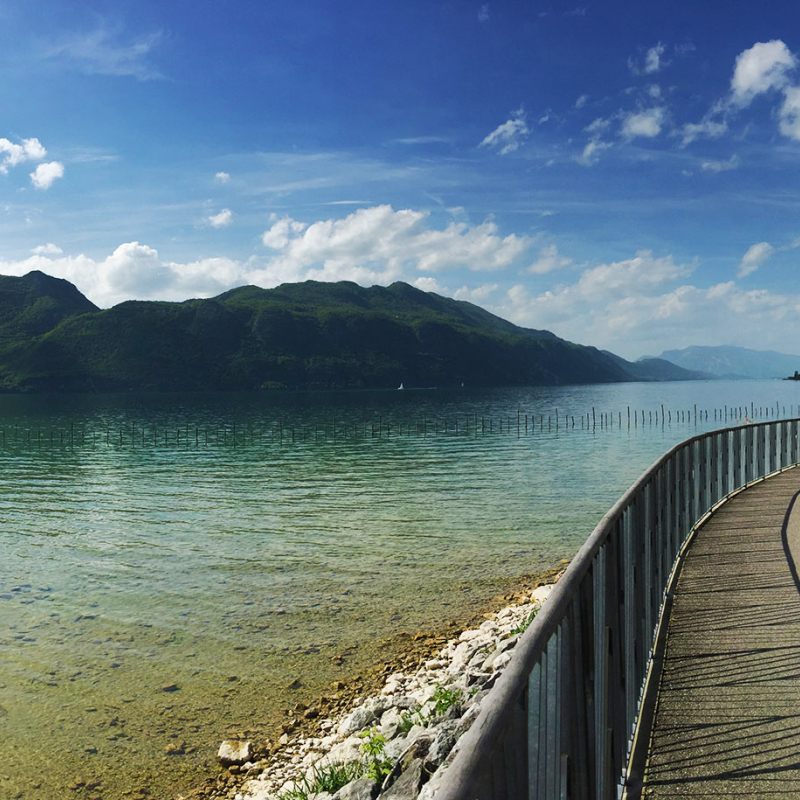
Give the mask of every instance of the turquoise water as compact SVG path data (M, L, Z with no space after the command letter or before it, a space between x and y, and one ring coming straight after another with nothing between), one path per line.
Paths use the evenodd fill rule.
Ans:
M216 744L228 734L266 735L280 709L366 667L398 631L428 628L467 615L517 577L541 571L572 555L615 499L669 446L701 430L715 428L714 409L749 404L760 419L794 415L800 403L800 385L783 382L709 382L476 391L324 394L0 397L0 700L0 797L64 798L75 779L100 782L96 794L114 799L133 786L156 797L169 797L197 783L212 767ZM303 685L296 692L285 689L296 678ZM661 422L662 403L673 419ZM166 756L170 743L183 752Z

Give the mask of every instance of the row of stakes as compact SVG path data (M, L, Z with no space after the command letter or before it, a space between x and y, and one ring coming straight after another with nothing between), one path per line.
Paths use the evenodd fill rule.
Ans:
M662 405L657 410L632 409L628 406L625 412L597 412L595 408L583 415L560 414L557 408L549 415L524 413L519 408L516 415L499 418L480 416L475 411L471 417L445 419L422 417L413 422L393 422L382 417L362 425L332 420L331 425L285 426L281 420L265 429L233 425L229 427L191 427L187 424L173 428L137 427L135 423L112 433L110 426L103 430L70 424L69 428L47 429L24 427L0 428L0 446L24 445L40 447L44 445L79 446L104 444L166 446L240 446L275 441L321 441L416 435L426 437L431 434L473 435L477 436L495 433L515 433L519 436L556 431L636 428L690 423L705 424L711 421L721 425L740 425L759 420L787 418L787 407L776 402L773 406L756 406L752 403L740 406L724 406L712 409L667 409ZM788 416L800 415L800 406L789 405Z

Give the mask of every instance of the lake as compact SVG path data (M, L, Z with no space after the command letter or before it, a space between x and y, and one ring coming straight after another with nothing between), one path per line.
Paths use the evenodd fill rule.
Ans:
M484 390L277 394L0 396L0 457L4 478L0 493L0 796L25 799L71 797L68 787L79 776L104 797L170 797L199 783L214 767L215 747L228 735L264 736L273 732L281 710L365 669L397 635L466 619L521 576L540 573L572 555L617 498L663 451L686 437L747 416L768 419L798 414L800 383L723 381Z

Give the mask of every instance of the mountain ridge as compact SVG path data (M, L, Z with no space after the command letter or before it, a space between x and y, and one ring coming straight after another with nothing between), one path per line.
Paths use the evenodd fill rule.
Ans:
M237 287L212 298L176 302L131 300L100 310L68 282L34 271L19 279L0 275L0 391L130 391L395 388L402 383L406 386L494 386L610 382L654 379L655 373L600 350L561 339L550 331L522 328L470 302L451 299L401 283L366 288L350 282L329 283L308 281L265 289L254 286Z
M768 379L785 377L800 368L800 355L758 350L727 345L717 346L701 346L697 345L677 350L663 351L659 357L686 369L709 373L718 378L741 379Z

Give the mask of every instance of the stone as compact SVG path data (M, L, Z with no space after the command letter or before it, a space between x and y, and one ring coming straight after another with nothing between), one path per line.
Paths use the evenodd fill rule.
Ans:
M217 758L223 766L237 765L241 765L251 760L253 755L252 750L252 743L249 741L224 740L221 744L217 754Z
M464 715L456 722L455 734L456 738L460 738L461 735L469 729L479 714L481 709L480 704L476 703L468 708Z
M381 794L381 800L415 800L418 796L420 788L423 782L423 761L421 757L412 761L407 768L388 789Z
M339 733L344 736L348 736L358 731L362 730L375 719L375 715L372 709L362 706L356 708L341 724L338 729Z
M430 772L435 771L444 760L452 749L456 742L456 736L455 732L458 724L456 720L448 720L441 725L438 730L435 737L428 750L425 761L425 767Z
M368 777L363 777L346 785L337 791L333 796L332 800L373 800L377 795L380 788L377 783Z

